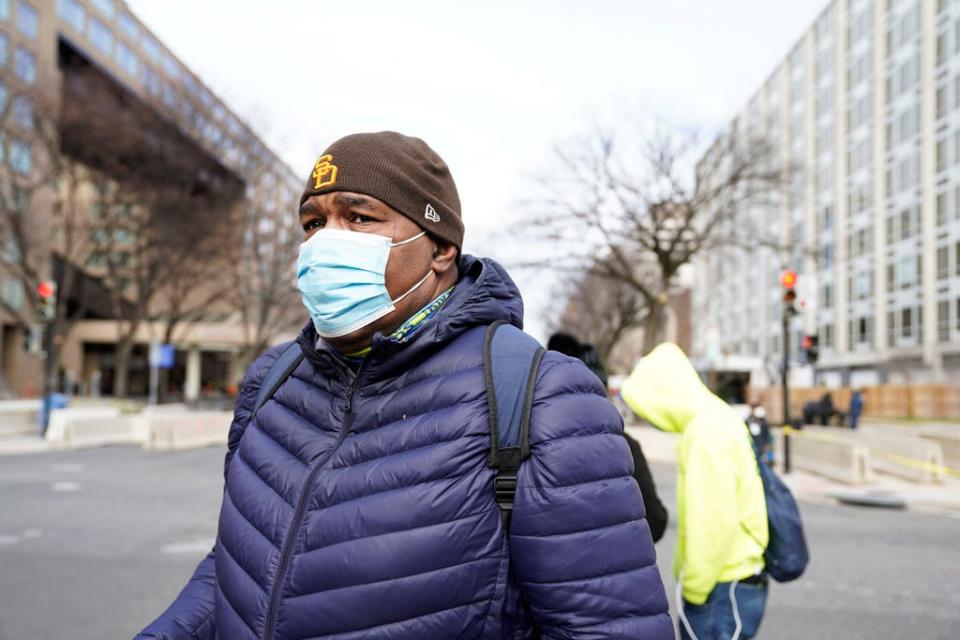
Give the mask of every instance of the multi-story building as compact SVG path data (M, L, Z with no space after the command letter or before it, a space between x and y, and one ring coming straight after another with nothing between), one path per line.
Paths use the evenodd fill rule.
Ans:
M792 354L802 366L801 336L817 335L821 354L815 367L806 366L807 380L831 386L905 382L942 381L960 375L960 0L833 0L733 120L727 136L751 134L766 140L788 179L777 200L741 213L741 220L769 235L750 249L729 248L705 254L698 263L695 297L695 353L707 367L724 368L732 358L741 366L774 374L782 361L780 272L788 268L800 273L803 310L790 326Z
M137 303L137 282L121 274L148 260L135 251L142 228L128 223L139 215L150 219L150 233L156 233L156 218L174 206L174 192L192 209L186 223L167 231L188 240L202 232L208 216L223 215L236 222L221 243L246 249L210 258L225 265L209 286L236 289L235 298L258 277L262 279L275 251L288 250L295 228L293 207L302 182L281 159L136 17L122 0L0 0L0 173L3 177L3 259L0 263L0 390L9 394L37 393L42 383L37 343L27 338L41 322L31 301L31 278L61 279L66 263L74 281L62 310L71 316L66 332L56 338L60 359L57 374L76 389L112 391L117 346L128 332L131 393L146 393L148 343L170 341L177 348L174 369L165 379L188 399L196 398L202 387L221 387L237 381L251 349L272 335L243 314L251 308L226 296L213 296L207 313L184 316L170 336L163 333L176 305L168 292L151 298L138 316L121 313ZM68 239L64 221L68 207L82 207L74 222L84 228ZM290 274L266 275L292 290ZM248 265L251 277L236 278L236 265ZM103 222L107 210L118 223L111 227ZM294 255L282 255L278 262L292 264ZM202 290L190 290L188 298L201 299Z

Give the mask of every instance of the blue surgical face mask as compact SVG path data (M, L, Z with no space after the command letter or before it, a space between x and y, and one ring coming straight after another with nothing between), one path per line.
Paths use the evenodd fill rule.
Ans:
M297 284L304 304L310 314L319 335L325 338L335 338L349 334L370 324L395 310L395 304L420 287L433 273L432 269L416 284L396 299L391 299L385 284L385 271L391 248L412 242L424 236L426 232L422 232L402 242L394 243L386 236L335 229L322 229L301 245L297 261Z

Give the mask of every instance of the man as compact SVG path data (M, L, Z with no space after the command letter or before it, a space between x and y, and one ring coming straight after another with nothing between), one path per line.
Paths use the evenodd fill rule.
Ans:
M633 476L641 491L645 510L645 516L654 542L658 542L665 532L668 520L668 512L657 493L653 476L639 442L624 431L624 437L628 444L633 462ZM547 349L579 359L598 377L606 389L607 386L607 375L596 348L590 344L581 342L571 334L564 332L555 332L548 340Z
M312 170L298 213L306 237L297 259L298 285L312 320L297 339L305 358L255 415L250 417L263 378L288 344L265 353L248 370L237 406L225 464L226 485L216 545L172 606L138 637L164 639L263 639L673 638L667 606L618 414L591 373L578 362L546 354L536 377L529 435L531 456L520 468L508 543L492 486L494 472L487 464L490 437L482 350L486 327L499 320L522 325L522 304L517 288L499 264L461 254L463 234L458 193L446 164L422 140L385 132L347 136L327 148Z
M641 417L661 430L679 433L677 500L678 538L673 569L678 582L677 597L681 637L700 640L743 639L755 637L765 608L767 583L763 555L768 542L767 514L763 486L747 427L734 410L707 389L682 351L670 343L659 346L641 360L622 388L623 400Z

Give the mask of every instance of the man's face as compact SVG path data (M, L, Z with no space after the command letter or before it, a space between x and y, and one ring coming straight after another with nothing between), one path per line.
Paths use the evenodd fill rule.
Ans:
M415 223L378 199L354 192L334 192L309 197L300 208L300 222L306 240L322 229L335 229L386 236L394 243L410 239L423 231ZM385 272L386 286L391 299L395 299L408 291L435 267L435 259L440 252L437 243L428 235L411 242L391 249ZM434 298L435 283L428 279L422 286L397 303L394 311L370 325L345 336L327 340L336 348L344 353L363 348L377 331L387 334Z

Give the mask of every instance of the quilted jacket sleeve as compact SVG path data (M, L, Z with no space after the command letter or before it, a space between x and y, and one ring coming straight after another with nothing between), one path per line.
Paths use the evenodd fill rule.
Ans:
M632 458L622 432L622 422L616 409L609 403L597 379L579 362L549 351L542 362L535 391L530 433L531 456L521 467L511 529L511 566L544 640L618 638L667 640L675 637L640 492L632 476Z
M215 581L215 547L200 563L186 585L171 605L153 622L136 636L134 640L215 640L214 605ZM270 350L258 358L249 369L242 385L228 436L228 450L225 457L224 477L244 431L249 423L262 379L285 345Z

